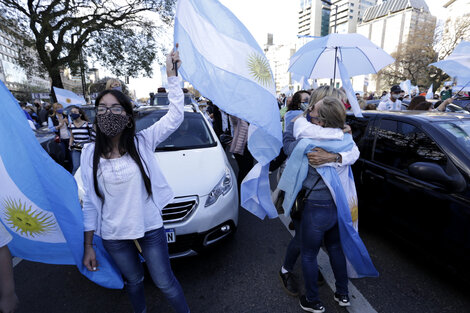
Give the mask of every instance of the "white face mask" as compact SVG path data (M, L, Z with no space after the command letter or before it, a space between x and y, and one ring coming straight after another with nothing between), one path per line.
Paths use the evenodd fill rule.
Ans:
M399 94L393 94L391 95L394 99L398 99L399 98Z

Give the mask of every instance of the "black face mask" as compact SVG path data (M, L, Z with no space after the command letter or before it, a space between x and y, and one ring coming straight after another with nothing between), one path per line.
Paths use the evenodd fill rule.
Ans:
M399 97L398 100L402 101L404 98L403 97Z

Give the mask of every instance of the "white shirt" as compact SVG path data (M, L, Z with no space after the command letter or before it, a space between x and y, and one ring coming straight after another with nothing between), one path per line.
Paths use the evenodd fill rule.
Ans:
M0 248L7 245L12 239L12 238L11 234L7 231L1 222L0 223Z
M401 111L401 101L397 99L396 100L395 102L391 101L390 99L387 100L379 103L379 104L377 108L378 111Z
M170 103L168 112L161 119L151 126L137 133L134 140L136 147L140 154L141 159L144 164L144 170L151 180L152 188L152 200L159 212L173 199L173 192L162 172L155 157L155 148L180 126L184 118L184 96L180 84L180 77L168 77ZM101 236L103 201L95 194L93 179L93 158L95 143L90 143L83 146L81 157L81 173L84 191L83 203L84 231L95 231L96 235ZM146 193L142 201L148 198ZM144 224L142 228L149 226Z
M97 175L99 189L103 194L104 200L102 210L101 232L102 238L107 240L130 239L135 239L143 237L145 232L160 228L163 224L159 209L148 194L139 167L129 154L127 153L121 157L114 159L105 159L101 158Z

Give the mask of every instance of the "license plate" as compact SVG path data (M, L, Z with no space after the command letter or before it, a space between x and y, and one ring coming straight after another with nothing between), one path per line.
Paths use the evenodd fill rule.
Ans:
M167 242L170 243L174 243L176 240L175 230L172 228L170 229L166 229L165 232L166 230Z

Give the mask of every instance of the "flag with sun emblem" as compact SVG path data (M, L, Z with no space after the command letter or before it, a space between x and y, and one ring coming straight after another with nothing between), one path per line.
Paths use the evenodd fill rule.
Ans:
M73 92L68 90L55 87L53 87L57 100L57 102L61 104L64 108L69 106L72 105L85 105L86 103L85 99L83 97L79 96Z
M122 288L123 282L120 273L116 270L98 238L95 240L97 257L100 264L100 272L90 272L82 265L84 228L83 223L83 217L78 197L77 185L73 177L63 168L52 160L39 143L29 125L22 110L13 96L2 82L0 82L0 97L2 101L0 121L0 222L12 236L12 240L8 245L10 250L13 255L27 260L52 264L75 264L83 274L96 283L109 288Z
M175 19L174 42L179 44L179 52L183 62L179 71L184 79L189 82L203 95L228 114L236 116L250 123L248 142L248 147L252 155L258 162L245 179L241 188L241 205L250 212L261 218L268 216L272 218L277 217L277 212L271 200L268 176L269 162L279 154L282 144L282 134L279 110L275 94L275 86L269 63L262 50L251 34L232 12L216 0L178 0Z

